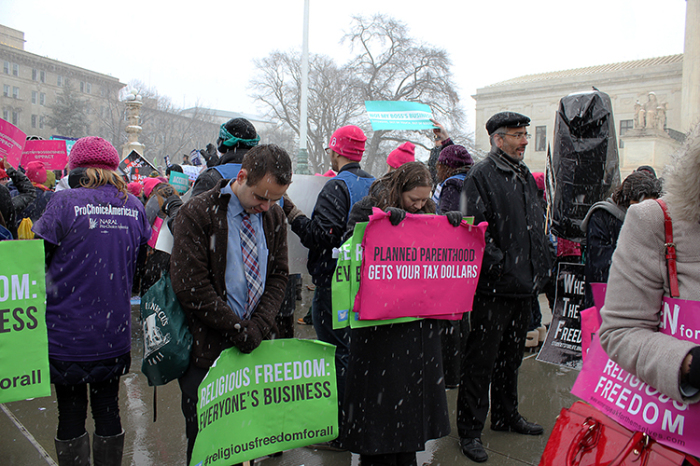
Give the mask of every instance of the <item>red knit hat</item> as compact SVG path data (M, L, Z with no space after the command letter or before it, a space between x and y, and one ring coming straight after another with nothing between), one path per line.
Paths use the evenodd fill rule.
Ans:
M410 142L405 142L396 149L391 152L387 158L387 164L393 168L398 168L405 163L415 161L415 152L414 154L415 145Z
M335 131L331 137L329 144L329 148L338 154L345 157L350 160L359 162L362 158L365 147L366 137L363 132L359 127L353 125L349 125L340 128Z
M120 158L118 152L111 143L99 137L91 136L79 139L73 146L70 152L69 161L69 165L70 171L81 167L88 168L100 168L115 171L120 163Z
M7 178L9 178L9 177L4 169L0 168L0 180Z
M46 169L41 161L32 161L27 164L25 171L27 178L34 183L41 184L45 183L47 178L47 173Z

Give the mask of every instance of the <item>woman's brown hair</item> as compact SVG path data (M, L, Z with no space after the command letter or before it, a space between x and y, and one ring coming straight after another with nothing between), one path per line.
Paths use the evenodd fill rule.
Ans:
M377 207L385 210L389 207L401 207L401 195L405 192L410 191L417 187L432 187L432 179L428 168L421 162L409 162L402 165L396 170L385 175L374 183L372 188L379 182L383 185L383 189L373 189ZM436 207L432 199L429 199L419 212L424 213L435 213Z
M126 203L128 196L127 184L121 176L117 172L100 168L86 168L84 173L80 182L81 187L90 188L98 188L110 184L117 188L122 193L124 202Z

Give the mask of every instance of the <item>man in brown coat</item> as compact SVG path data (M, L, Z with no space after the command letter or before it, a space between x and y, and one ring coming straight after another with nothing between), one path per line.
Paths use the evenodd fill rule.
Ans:
M235 179L222 181L214 188L192 199L180 208L174 224L174 241L170 270L173 288L186 314L193 341L190 366L179 380L188 441L187 460L189 465L197 432L196 404L198 387L208 370L223 350L234 346L248 354L275 332L275 317L283 301L288 275L288 263L285 215L278 204L291 182L292 170L291 161L286 151L276 145L261 145L250 150L244 157L240 171ZM255 258L255 278L251 278L250 263L251 253Z

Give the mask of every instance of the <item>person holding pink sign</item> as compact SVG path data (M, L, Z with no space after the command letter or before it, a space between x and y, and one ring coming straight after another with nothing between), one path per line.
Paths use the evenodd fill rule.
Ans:
M601 345L609 357L624 369L677 402L694 403L700 401L700 346L691 341L684 341L660 332L662 299L672 296L667 265L664 213L658 202L645 201L629 207L612 260L604 306L601 311L602 323L599 333ZM677 154L668 168L665 178L666 195L661 198L666 204L672 220L673 242L675 247L678 289L680 300L700 301L700 182L700 126L695 127L681 151Z
M345 418L341 426L341 445L353 452L359 453L361 466L382 465L416 465L416 451L424 450L426 440L444 437L450 431L441 354L440 330L436 320L424 319L404 323L351 329L351 334L346 389L343 410ZM348 233L352 232L356 223L367 221L375 206L389 213L392 225L398 225L405 217L407 213L435 213L435 203L430 199L432 180L428 169L422 162L409 162L373 183L369 194L353 206L348 223ZM449 212L448 218L453 226L459 226L462 219L461 212Z

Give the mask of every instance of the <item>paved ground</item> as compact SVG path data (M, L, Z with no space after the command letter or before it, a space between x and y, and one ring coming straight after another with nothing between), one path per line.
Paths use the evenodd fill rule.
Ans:
M185 465L184 421L180 409L180 392L176 382L157 389L157 421L153 422L153 407L154 392L140 372L141 346L138 326L133 325L132 372L123 378L120 395L122 420L126 433L124 465L150 466L155 465ZM490 456L488 465L537 465L556 417L562 407L570 406L575 399L569 392L578 372L535 361L535 353L526 353L519 379L521 413L529 419L541 423L546 429L543 437L532 437L486 430L482 438ZM41 466L57 464L53 443L57 422L56 400L54 395L49 397L0 405L0 464ZM474 464L460 453L455 423L456 390L448 390L447 397L451 411L452 433L447 437L428 443L425 451L418 454L418 465L467 465ZM358 465L358 455L303 448L286 452L281 457L261 459L258 464L270 466ZM305 291L301 302L297 303L297 317L304 315L310 303L310 293ZM311 338L315 336L312 327L296 325L297 338ZM138 319L138 307L134 306L133 316ZM545 322L551 318L545 310ZM544 300L543 310L548 309ZM93 432L90 424L87 431Z

